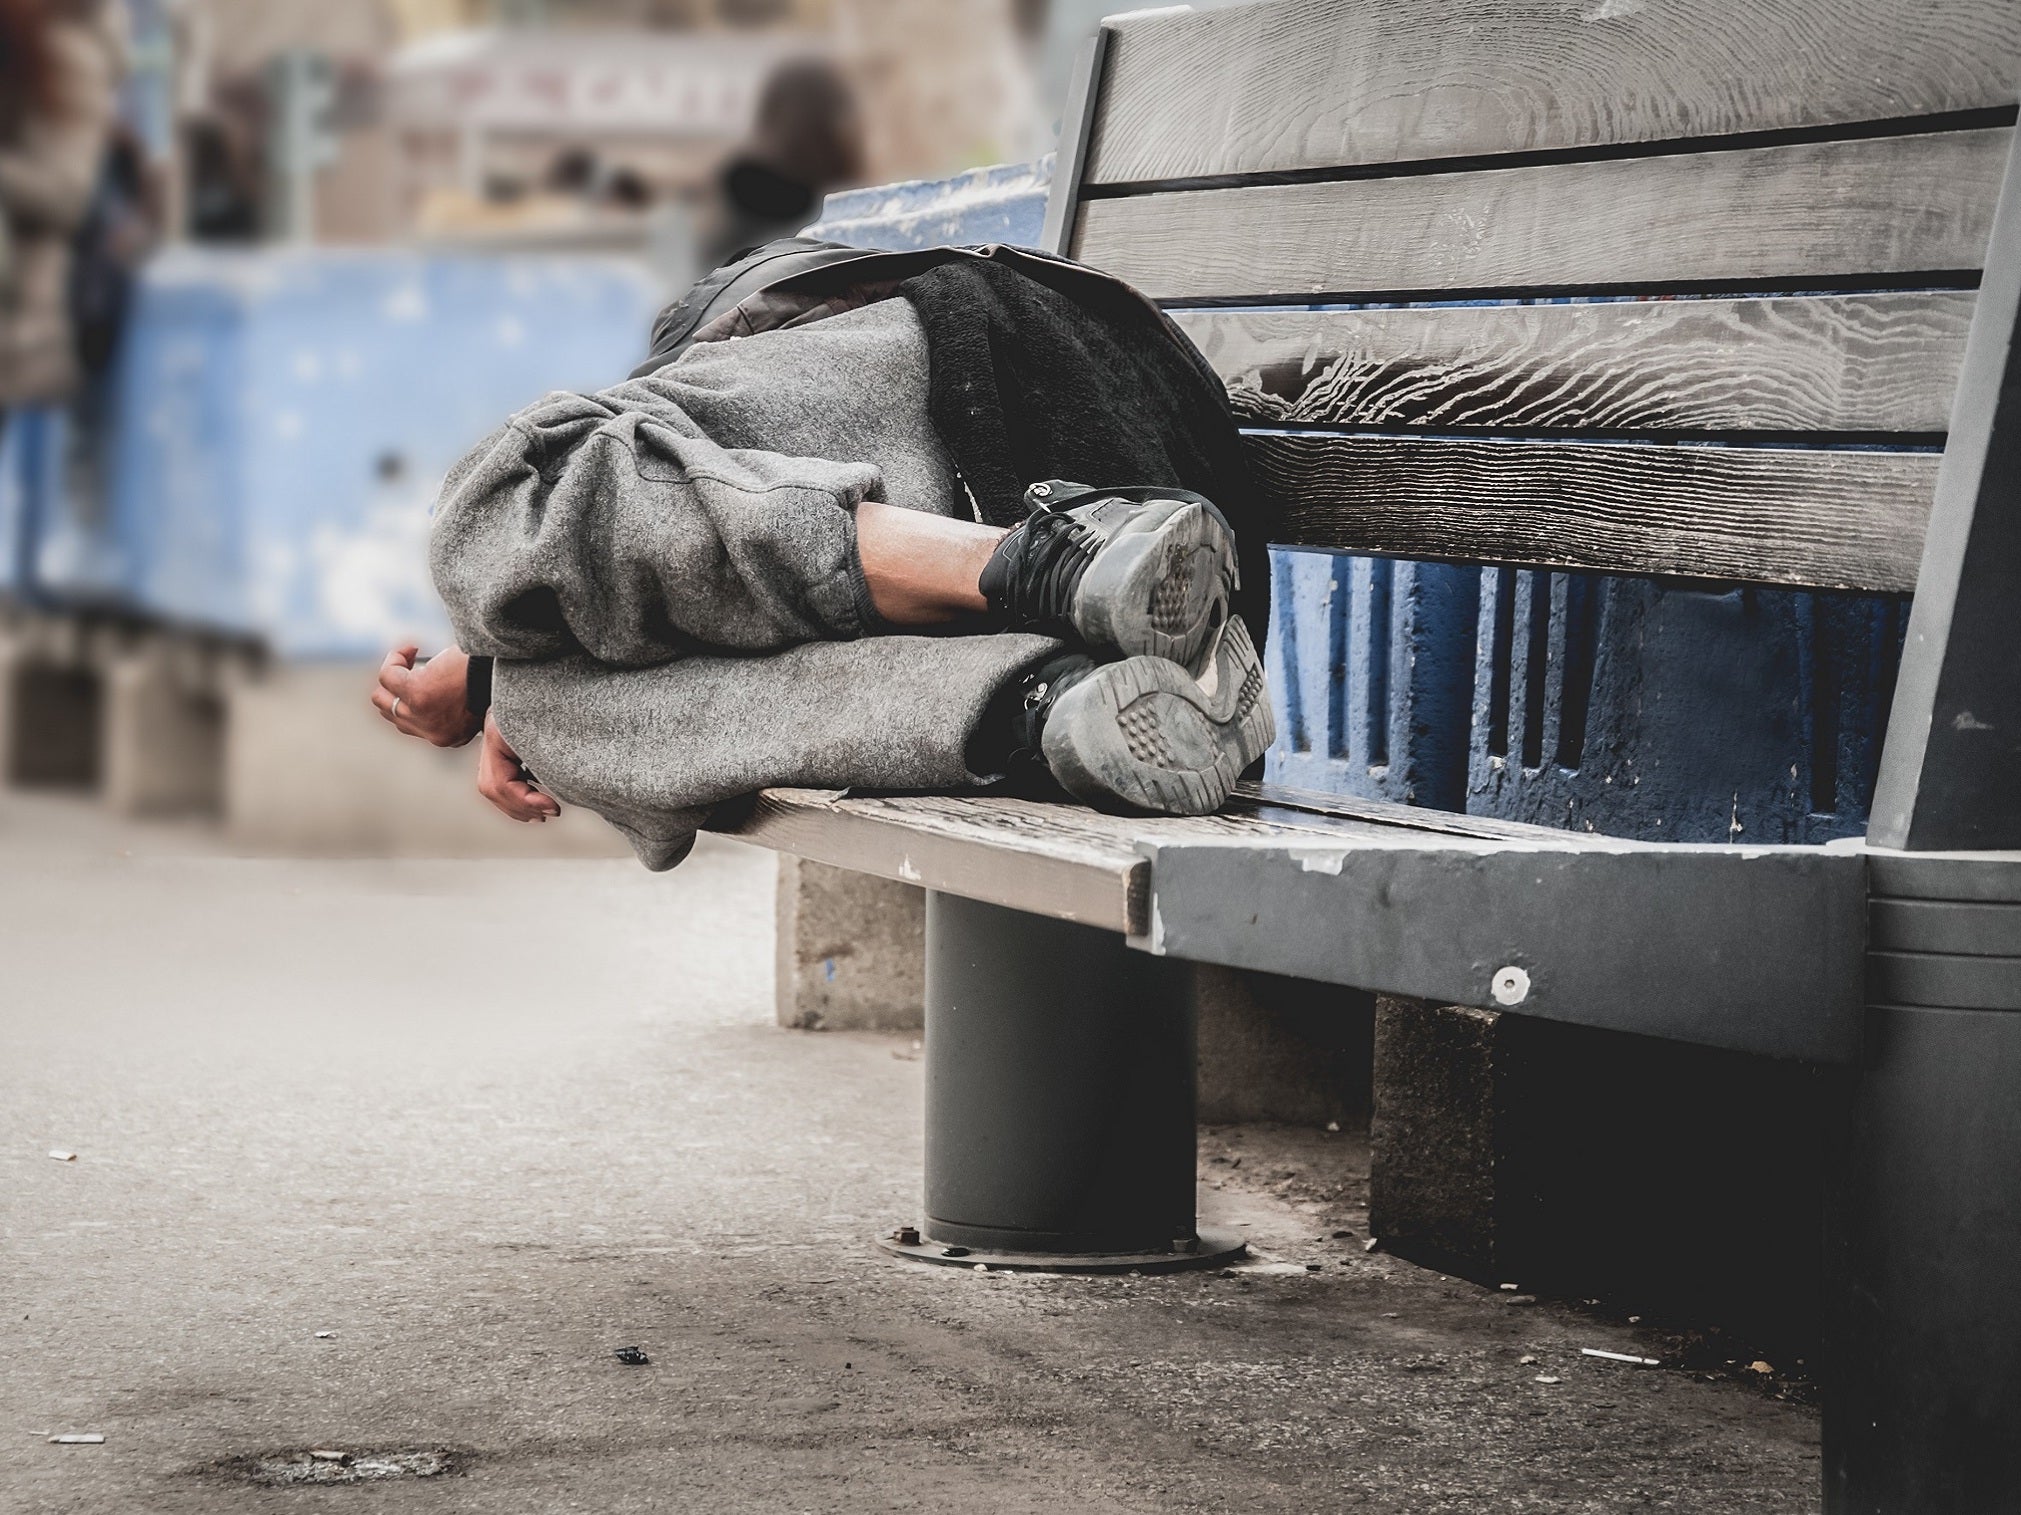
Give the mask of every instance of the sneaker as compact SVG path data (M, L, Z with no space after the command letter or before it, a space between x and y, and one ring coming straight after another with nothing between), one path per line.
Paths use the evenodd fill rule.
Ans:
M1032 513L1001 542L981 575L979 588L1005 629L1042 631L1073 636L1097 651L1156 656L1191 666L1226 619L1238 580L1233 533L1212 501L1189 491L1151 487L1103 490L1052 480L1032 485L1025 496Z
M1096 808L1199 816L1220 809L1240 774L1269 747L1275 732L1262 667L1244 622L1230 616L1192 668L1155 656L1136 656L1101 664L1084 655L1053 661L1027 693L1018 746L1041 759L1054 780L1070 794Z

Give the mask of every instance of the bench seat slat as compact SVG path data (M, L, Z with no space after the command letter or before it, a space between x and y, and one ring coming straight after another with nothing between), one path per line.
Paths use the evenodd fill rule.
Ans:
M1148 840L1220 842L1295 837L1436 846L1526 842L1552 848L1606 845L1604 840L1526 824L1245 784L1221 814L1201 818L1112 816L1081 807L1003 797L950 795L852 796L824 790L770 789L759 795L749 813L730 816L715 829L735 838L822 862L1006 906L1140 936L1148 932L1148 867L1140 849Z
M1083 202L1073 255L1167 301L1377 296L1413 292L1682 287L1858 277L1880 280L1981 267L2011 127L1656 157L1542 165L1330 183L1206 189Z
M925 795L848 797L831 791L772 789L760 794L751 813L719 829L739 839L824 863L1111 930L1133 932L1143 921L1146 871L1129 834L1103 825L1107 818L1091 811L990 798Z
M1283 541L1384 555L1896 593L1914 589L1940 459L1935 453L1433 438L1407 436L1274 433L1249 437L1251 462L1285 513Z
M1336 0L1292 0L1199 13L1121 18L1113 24L1104 101L1090 147L1088 180L1095 184L1572 148L1880 120L2012 103L2021 73L2021 9L2007 0L1782 0L1771 6L1704 0L1598 5L1592 0L1451 0L1434 7L1348 5Z
M1239 420L1254 425L1730 432L1942 433L1946 425L1976 298L1969 291L1930 291L1898 294L1301 312L1181 311L1173 317L1226 381Z
M1495 817L1437 810L1345 794L1327 794L1274 783L1239 783L1225 815L1310 825L1306 817L1317 816L1378 823L1390 827L1465 838L1492 840L1538 841L1548 839L1553 845L1611 846L1612 840L1593 833L1569 831Z

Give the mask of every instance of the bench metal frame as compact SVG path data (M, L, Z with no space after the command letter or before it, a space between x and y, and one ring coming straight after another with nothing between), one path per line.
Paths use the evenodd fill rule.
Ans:
M990 964L990 993L947 973L928 992L929 1219L1012 1232L1038 1215L1118 1213L1144 1174L1191 1172L1191 1127L1118 1169L1092 1127L1033 1165L1006 1112L1046 1110L1045 1082L1061 1074L1046 1016L1010 1013L1064 993L1046 961L1087 962L1087 926L1106 928L1146 955L1139 993L1119 988L1112 957L1071 1007L1099 1039L1142 1034L1146 999L1166 1006L1162 1048L1191 1043L1187 1006L1158 975L1157 957L1226 964L1853 1069L1856 1095L1827 1230L1833 1278L1825 1370L1826 1508L1836 1515L2021 1509L2021 1294L2010 1287L2021 1236L2021 545L2021 151L2008 156L1923 553L1868 840L1824 847L1705 847L1619 842L1467 817L1252 789L1222 818L1133 821L987 799L852 797L775 790L730 830L741 838L934 890L928 952L934 961ZM1072 249L1112 35L1105 26L1086 53L1068 112L1046 228L1051 251ZM1089 1219L1045 1234L1047 1251L1114 1251L1116 1228ZM1159 1251L1172 1225L1162 1211L1120 1239ZM1002 909L955 908L945 895L1028 913L1007 953ZM1191 1068L1159 1055L1172 1086L1168 1115ZM984 1140L963 1126L976 1104L995 1112ZM1101 1101L1099 1079L1070 1081L1073 1102Z

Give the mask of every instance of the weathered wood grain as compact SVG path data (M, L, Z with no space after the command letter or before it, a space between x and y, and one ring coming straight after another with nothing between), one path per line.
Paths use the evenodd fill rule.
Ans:
M777 789L762 793L750 815L723 829L739 839L832 865L1108 929L1130 932L1142 930L1147 873L1129 832L1102 825L1111 819L1077 807L1040 805L1013 800L939 795L839 798L821 791Z
M1252 436L1251 455L1261 480L1284 504L1289 542L1379 554L1894 593L1914 588L1939 459L1930 453L1295 434Z
M751 810L717 829L738 839L838 866L1045 915L1142 936L1149 930L1150 866L1142 849L1148 844L1304 839L1332 844L1466 849L1486 842L1563 848L1587 845L1592 839L1535 826L1244 785L1222 814L1205 817L1110 816L1075 804L956 794L840 797L829 791L772 789L758 796Z
M1049 916L1141 935L1146 928L1148 870L1137 843L1146 836L1225 841L1247 836L1382 829L1327 817L1294 817L1287 811L1271 822L1229 815L1192 818L1111 816L1071 803L1052 804L995 796L925 795L838 797L826 791L774 789L760 795L751 813L722 828L727 835L814 860Z
M1222 817L1233 819L1254 818L1309 826L1313 817L1377 823L1401 833L1429 832L1462 840L1524 841L1555 846L1609 846L1614 839L1583 832L1573 832L1494 817L1460 814L1358 796L1328 794L1273 784L1239 783Z
M1074 255L1166 300L1547 287L1580 288L1890 275L1981 266L2012 128L1329 183L1213 189L1084 202Z
M1738 5L1729 0L1554 0L1455 0L1429 7L1292 0L1194 14L1122 20L1113 29L1103 107L1090 150L1089 181L1098 184L1249 172L1295 170L1824 126L2010 104L2021 79L2021 7L2007 0L1787 0Z
M1748 432L1941 432L1946 426L1976 297L1966 291L1903 294L1310 312L1192 311L1174 317L1227 382L1237 416L1250 424Z

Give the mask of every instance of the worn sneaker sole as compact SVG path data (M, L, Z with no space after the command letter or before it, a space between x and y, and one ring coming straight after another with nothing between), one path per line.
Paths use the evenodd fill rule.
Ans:
M1220 809L1242 771L1271 745L1275 731L1261 664L1244 622L1231 616L1193 670L1166 659L1141 655L1101 666L1065 692L1048 715L1041 745L1048 768L1063 788L1092 807L1199 816Z
M1090 647L1112 649L1127 656L1153 656L1192 666L1229 615L1229 604L1238 582L1233 534L1218 510L1204 501L1156 501L1108 541L1089 565L1077 590L1072 618L1076 628Z

